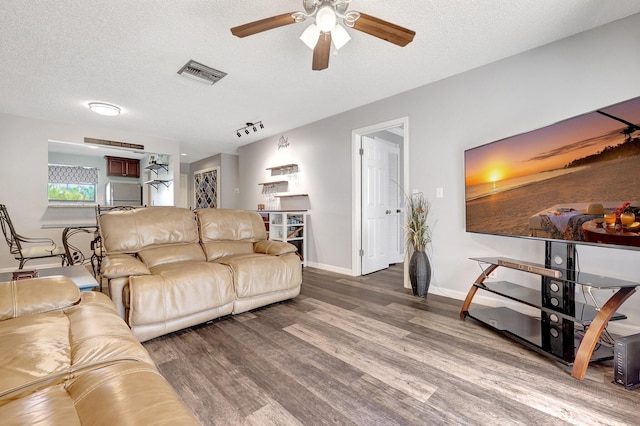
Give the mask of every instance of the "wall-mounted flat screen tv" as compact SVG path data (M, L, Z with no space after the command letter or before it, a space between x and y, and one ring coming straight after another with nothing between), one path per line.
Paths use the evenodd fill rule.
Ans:
M622 103L610 106L539 129L469 149L464 152L465 166L466 229L469 232L589 244L602 244L640 250L640 97Z

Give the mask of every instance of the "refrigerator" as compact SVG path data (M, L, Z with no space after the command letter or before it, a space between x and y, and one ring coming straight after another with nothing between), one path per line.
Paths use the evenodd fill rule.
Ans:
M105 204L108 206L142 206L142 186L138 183L116 182L110 182L106 184L105 197Z

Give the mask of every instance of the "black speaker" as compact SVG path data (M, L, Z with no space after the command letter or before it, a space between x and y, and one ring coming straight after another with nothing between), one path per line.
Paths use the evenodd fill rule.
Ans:
M620 338L614 341L614 382L621 385L630 390L640 388L640 334L637 334Z
M545 253L545 268L562 269L562 275L560 279L547 276L541 276L541 305L545 308L571 316L575 316L575 285L572 281L574 272L575 249L573 244L546 242ZM543 349L569 363L574 361L575 353L574 325L572 321L543 310L541 314L541 342Z

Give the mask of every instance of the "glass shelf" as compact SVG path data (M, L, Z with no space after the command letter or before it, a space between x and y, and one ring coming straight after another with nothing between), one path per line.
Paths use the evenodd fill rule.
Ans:
M559 317L571 320L582 325L587 326L591 323L599 311L593 306L575 301L575 313L572 315L568 315L553 309L542 306L542 295L540 291L505 281L499 281L497 282L487 282L480 284L474 284L479 288L541 310L551 314L555 314ZM625 315L617 313L612 316L611 321L627 319Z
M550 356L559 361L566 364L571 365L572 363L550 353L542 347L542 325L540 319L526 315L506 307L490 308L480 308L474 307L468 310L467 315L497 331L509 335L509 337L534 350L547 356ZM608 360L613 358L613 348L606 345L599 344L595 348L591 357L591 362ZM574 341L574 355L582 340L580 335L577 332Z
M561 268L547 268L560 272L560 278L552 278L557 280L569 283L573 283L578 285L601 289L613 289L625 287L637 287L638 283L615 278L607 277L599 275L576 271L574 272ZM544 265L531 262L526 262L508 258L486 257L470 259L480 263L496 265L517 270L522 270L505 265L500 264L500 261L505 261L542 268L546 268Z

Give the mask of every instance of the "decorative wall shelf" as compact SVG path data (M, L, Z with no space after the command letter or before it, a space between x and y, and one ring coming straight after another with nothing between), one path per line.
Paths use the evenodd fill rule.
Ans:
M274 197L281 198L301 197L307 197L308 195L309 194L301 193L277 193L272 195L274 195Z
M150 180L143 183L153 186L157 191L159 187L158 186L163 185L167 188L169 187L172 181L170 180L163 180L153 179L155 180Z
M265 186L273 186L281 184L286 184L289 182L287 181L274 181L270 182L266 182L258 183L258 185Z
M168 173L169 171L169 164L165 164L153 163L145 167L145 169L153 171L156 175L157 177L158 173L158 170L163 169Z
M294 163L290 164L289 164L271 167L265 169L271 171L272 176L273 175L279 175L296 173L298 170L298 165Z

